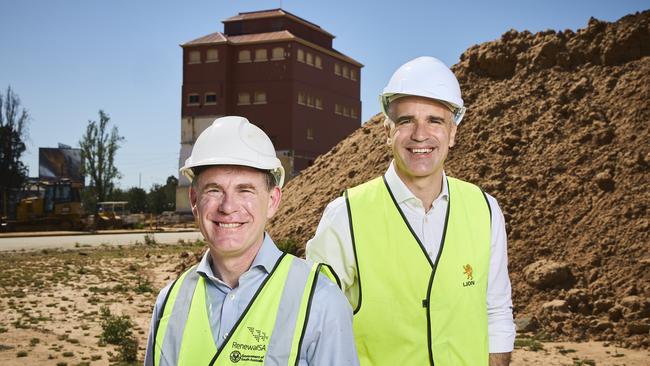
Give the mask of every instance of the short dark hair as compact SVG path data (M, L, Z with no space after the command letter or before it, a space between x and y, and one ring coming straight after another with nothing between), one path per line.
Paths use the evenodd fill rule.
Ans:
M269 192L270 191L277 186L276 180L274 174L269 170L260 169L251 167L251 169L257 170L259 172L264 174L267 188ZM191 184L195 189L198 179L199 175L205 170L215 165L207 165L205 166L199 166L191 168L193 172L193 178Z

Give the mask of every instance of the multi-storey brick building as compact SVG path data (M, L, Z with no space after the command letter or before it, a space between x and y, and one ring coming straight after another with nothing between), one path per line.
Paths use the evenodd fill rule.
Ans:
M224 32L212 33L181 45L183 52L183 70L180 166L184 164L198 135L217 117L227 115L244 116L264 130L271 138L289 178L310 165L318 155L326 152L361 125L360 76L362 64L332 48L333 35L314 24L281 9L241 13L224 21ZM189 211L188 190L189 181L181 176L177 193L176 211Z

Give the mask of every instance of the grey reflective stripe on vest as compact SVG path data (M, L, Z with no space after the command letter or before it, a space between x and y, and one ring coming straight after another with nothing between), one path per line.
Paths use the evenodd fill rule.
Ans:
M161 352L160 366L174 366L178 364L182 338L189 312L194 292L200 276L195 267L190 269L180 286L174 305L163 341Z
M264 363L283 365L287 365L289 361L289 357L295 332L295 328L299 310L304 290L309 277L310 267L296 258L292 258L292 264L288 274L277 315L276 320Z

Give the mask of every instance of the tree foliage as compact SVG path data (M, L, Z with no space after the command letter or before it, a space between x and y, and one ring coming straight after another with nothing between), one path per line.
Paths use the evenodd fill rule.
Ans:
M154 184L151 188L148 197L149 210L153 213L159 214L164 211L174 211L175 209L176 188L178 184L178 179L174 176L169 176L166 181L166 185Z
M84 134L79 142L83 163L84 174L90 178L89 187L93 192L98 201L105 201L114 188L114 181L120 177L120 174L114 163L115 155L120 146L120 143L125 139L119 135L117 126L113 126L109 134L109 127L110 117L103 111L99 109L99 122L89 120Z
M131 187L127 192L127 200L129 203L130 211L134 213L142 213L150 211L147 206L147 194L145 190L141 188L137 187Z
M5 208L9 193L13 190L18 190L23 185L27 178L27 168L20 159L26 148L24 141L29 119L29 114L27 110L21 107L20 98L15 94L10 86L8 86L5 94L0 93L0 201Z
M175 211L175 205L176 188L178 184L178 179L174 176L169 176L166 180L165 185L157 184L153 184L148 192L141 188L137 187L132 187L127 190L116 188L106 197L111 201L127 201L130 213L150 213L159 214L165 211Z

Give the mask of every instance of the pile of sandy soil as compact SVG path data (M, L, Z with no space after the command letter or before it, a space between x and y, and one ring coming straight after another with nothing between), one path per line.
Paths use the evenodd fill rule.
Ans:
M509 31L498 40L470 47L453 68L460 81L468 111L458 131L457 144L451 151L446 169L448 174L478 184L499 200L508 224L510 267L516 316L520 330L544 334L554 339L615 341L626 347L648 347L650 343L650 242L649 238L650 168L650 10L624 17L612 23L590 19L586 28L575 31L548 31L537 33ZM314 165L287 184L281 209L272 222L270 232L276 240L294 240L302 248L315 231L324 207L345 189L382 174L391 160L379 114L317 160Z

